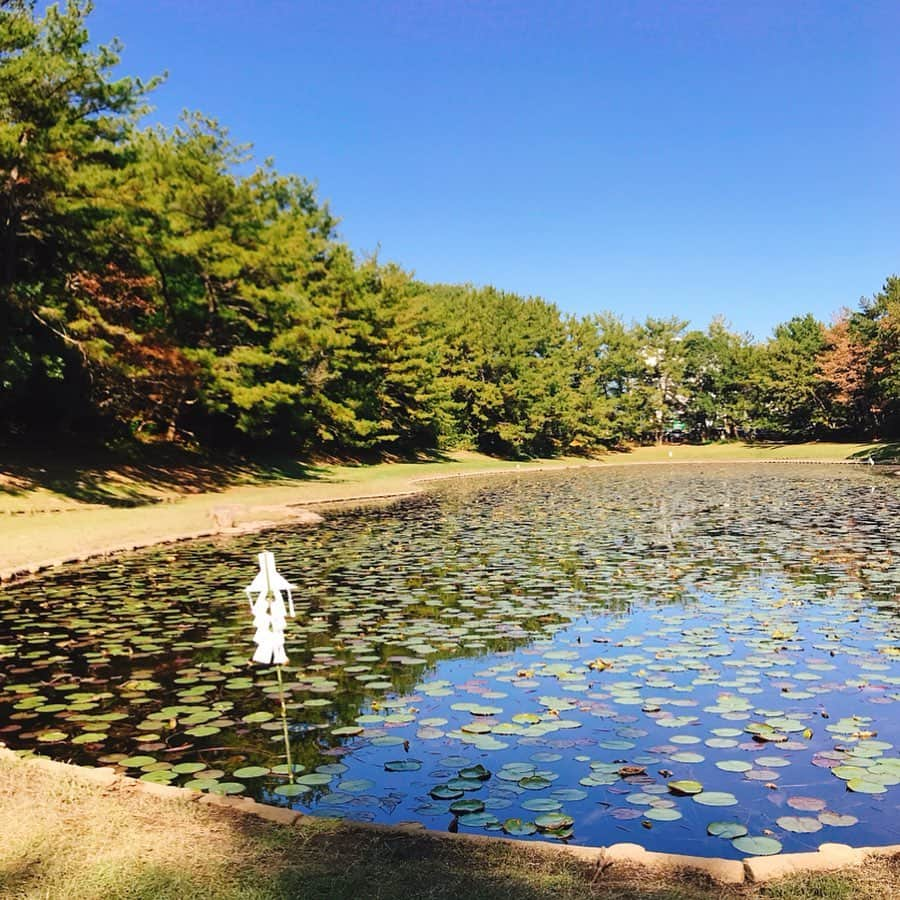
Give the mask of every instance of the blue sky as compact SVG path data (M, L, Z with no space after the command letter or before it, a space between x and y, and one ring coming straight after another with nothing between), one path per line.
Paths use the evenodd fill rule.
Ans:
M721 313L737 328L764 338L776 323L808 310L827 322L835 310L873 293L900 267L900 79L897 66L900 4L893 0L854 2L670 0L666 2L515 0L320 0L98 0L89 26L94 41L118 36L125 45L122 71L145 76L168 70L168 82L155 93L152 120L172 124L182 109L200 109L229 127L235 140L253 142L256 154L318 183L320 195L341 219L341 235L357 251L396 261L427 281L484 283L550 300L569 313L611 310L626 319L678 315L702 326Z

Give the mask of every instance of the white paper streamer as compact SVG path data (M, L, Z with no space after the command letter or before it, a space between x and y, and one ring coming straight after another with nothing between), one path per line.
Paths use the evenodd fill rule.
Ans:
M253 623L256 630L253 640L258 646L252 658L257 663L282 665L288 662L284 647L284 631L287 615L293 617L295 613L292 596L293 586L276 571L274 557L271 552L264 551L258 555L260 570L250 585L245 588L253 617ZM282 596L282 590L287 593L287 609Z

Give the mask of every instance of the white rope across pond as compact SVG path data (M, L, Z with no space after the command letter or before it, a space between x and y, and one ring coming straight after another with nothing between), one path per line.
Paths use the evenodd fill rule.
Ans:
M294 618L295 614L292 596L293 586L276 571L274 556L271 552L265 551L258 555L260 570L250 585L245 588L253 615L253 623L256 628L254 639L257 648L252 658L255 663L282 665L288 662L284 647L284 632L287 614ZM283 591L287 593L287 609L282 595Z

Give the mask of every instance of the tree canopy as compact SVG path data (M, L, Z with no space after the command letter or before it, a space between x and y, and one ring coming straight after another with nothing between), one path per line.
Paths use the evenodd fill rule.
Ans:
M234 142L225 126L200 113L187 113L174 128L141 126L149 97L158 82L115 76L120 46L91 46L87 28L91 4L78 0L37 13L34 2L10 0L0 6L0 436L63 435L187 442L209 447L277 446L308 453L466 446L504 455L584 452L629 441L658 441L674 429L705 439L760 431L788 436L839 434L891 438L900 434L900 277L890 276L881 292L838 314L830 326L801 314L778 326L768 341L755 342L716 317L704 330L678 318L625 322L611 313L571 317L543 298L520 296L488 286L426 284L396 264L356 256L340 238L337 220L309 181L254 161L251 147Z

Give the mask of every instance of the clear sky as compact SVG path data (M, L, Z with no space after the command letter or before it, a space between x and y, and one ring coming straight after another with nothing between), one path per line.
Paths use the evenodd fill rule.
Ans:
M95 41L117 36L124 42L123 72L145 76L167 70L170 78L155 94L153 120L172 124L183 108L202 110L229 127L235 140L252 142L259 157L273 156L279 169L312 179L341 221L341 234L354 250L397 262L427 281L482 283L550 300L569 313L612 310L627 319L679 315L702 327L716 313L761 338L790 316L810 311L827 322L835 309L878 291L887 275L900 271L900 2L896 0L657 0L653 2L574 0L98 0L89 27Z

